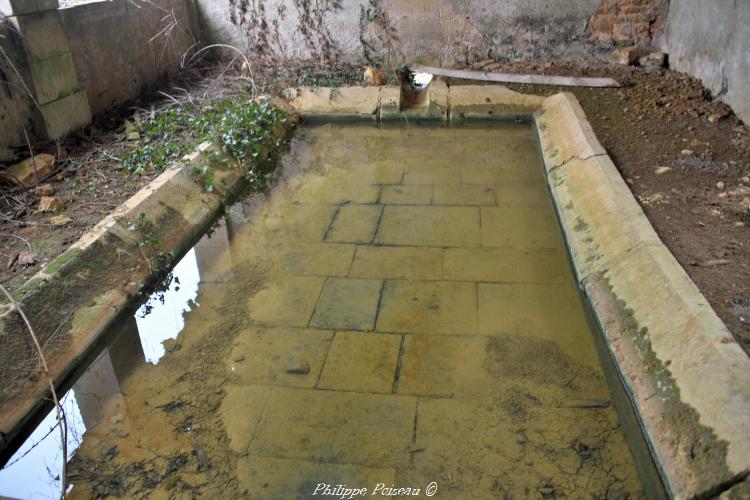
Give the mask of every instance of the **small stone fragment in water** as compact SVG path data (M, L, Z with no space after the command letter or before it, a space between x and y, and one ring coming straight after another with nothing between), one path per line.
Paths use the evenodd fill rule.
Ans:
M119 438L123 439L128 437L130 433L120 428L115 428L111 430L111 434Z
M310 367L309 363L305 360L301 360L293 358L287 362L286 372L290 374L300 374L304 375L310 373Z
M180 343L175 339L168 339L163 342L164 347L167 352L174 352L178 351L181 347Z

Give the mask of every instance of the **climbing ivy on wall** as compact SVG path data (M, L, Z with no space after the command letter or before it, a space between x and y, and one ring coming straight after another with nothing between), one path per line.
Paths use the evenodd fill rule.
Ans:
M372 65L390 67L394 64L393 53L398 39L397 32L388 14L387 9L382 6L382 0L368 0L368 4L360 6L359 29L359 40L362 47L363 55L366 62Z
M272 57L283 56L286 48L281 32L283 22L289 19L286 4L282 2L277 5L274 12L268 13L265 0L230 0L230 21L236 26L240 27L246 40L248 52L261 56ZM297 22L295 28L302 36L306 47L313 58L325 61L333 61L339 52L332 35L326 25L326 16L342 8L341 0L290 0L297 13ZM287 25L283 29L290 29Z
M272 57L283 51L284 46L280 34L280 21L286 18L286 9L283 3L276 8L276 15L269 23L269 17L266 9L264 0L229 0L230 8L230 20L232 24L241 28L246 40L248 52L260 56Z
M333 12L342 8L341 0L292 0L295 6L299 15L299 29L305 40L306 45L313 55L316 55L320 59L331 61L335 59L338 52L330 32L326 26L325 19L326 14Z

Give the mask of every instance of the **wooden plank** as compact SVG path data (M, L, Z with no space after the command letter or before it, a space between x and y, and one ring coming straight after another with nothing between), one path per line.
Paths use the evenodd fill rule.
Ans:
M411 65L410 70L417 72L422 72L445 77L464 79L509 83L518 83L544 85L567 86L594 87L621 87L619 82L611 78L573 77L540 75L518 74L498 73L450 69L419 65Z

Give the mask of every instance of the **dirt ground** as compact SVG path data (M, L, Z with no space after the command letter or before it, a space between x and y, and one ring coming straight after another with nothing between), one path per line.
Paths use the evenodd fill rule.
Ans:
M565 89L577 95L598 137L615 162L659 234L745 350L750 352L750 149L750 131L723 104L712 99L710 93L698 81L686 75L661 69L647 70L592 59L564 61L484 62L481 69L492 71L614 77L625 84L621 89L560 88L547 86L511 85L514 90L548 95ZM126 140L122 123L138 109L156 109L164 103L164 95L155 93L100 117L90 126L58 144L35 145L35 152L48 152L58 156L57 171L50 180L66 207L61 214L46 214L37 212L38 199L33 190L19 191L4 187L0 196L0 282L13 291L159 172L136 175L123 171L120 155L134 146ZM287 85L361 85L357 67L265 69L256 80L257 92L273 92ZM215 79L216 70L207 69L162 86L168 94L186 86L205 92L246 91L247 85L226 75L223 82ZM64 215L71 221L56 225L51 220L54 215ZM34 255L33 264L19 257L25 250ZM27 156L25 147L15 152L19 160Z

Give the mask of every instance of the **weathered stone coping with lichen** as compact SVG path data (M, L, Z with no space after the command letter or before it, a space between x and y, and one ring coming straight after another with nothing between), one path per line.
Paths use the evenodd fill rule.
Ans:
M549 185L571 256L577 280L586 296L637 416L668 493L675 498L702 498L717 495L745 478L750 470L750 360L715 313L708 302L659 238L606 152L598 142L575 97L566 93L547 98L535 115Z
M158 250L166 256L165 266L171 266L205 233L244 186L244 170L227 166L236 164L235 160L219 161L225 157L218 146L203 142L193 153L170 167L84 235L74 244L21 287L14 295L29 318L41 343L46 345L47 361L56 384L59 388L72 376L80 363L100 342L101 337L134 300L151 278L151 272L139 246L139 234L131 229L141 215L154 226L151 235L159 239ZM33 373L37 367L36 355L27 332L17 311L7 304L0 316L0 366L3 382L0 386L0 457L6 460L14 444L23 439L24 431L35 424L36 411L48 396L47 379L40 373ZM275 104L284 106L289 113L274 131L274 141L290 134L300 117L281 100ZM212 191L207 193L195 169L208 168L213 180ZM263 145L268 157L277 144Z
M495 85L459 86L446 86L444 82L437 80L430 86L430 102L422 108L399 112L400 88L394 86L372 87L345 87L341 88L323 87L316 88L304 87L287 89L284 96L303 118L315 120L338 120L386 121L395 120L406 121L411 120L432 120L457 123L464 120L483 119L528 119L542 105L543 97L518 93L504 87Z

